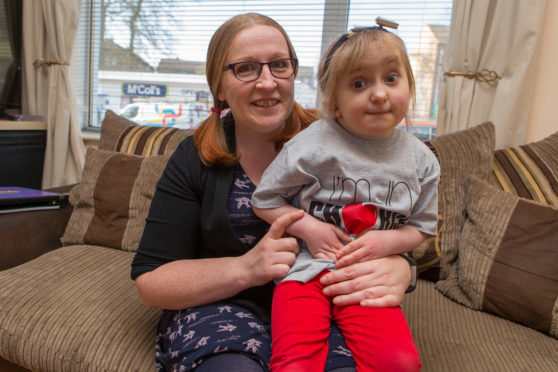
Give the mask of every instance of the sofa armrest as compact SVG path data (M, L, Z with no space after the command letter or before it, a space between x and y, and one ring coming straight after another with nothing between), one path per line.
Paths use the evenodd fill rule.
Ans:
M8 269L33 259L45 253L61 246L60 239L64 232L72 211L72 206L68 204L58 209L30 211L0 214L0 235L2 243L0 250L0 270Z

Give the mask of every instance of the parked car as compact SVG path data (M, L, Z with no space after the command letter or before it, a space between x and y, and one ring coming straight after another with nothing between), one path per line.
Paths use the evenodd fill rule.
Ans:
M208 117L208 108L205 103L193 102L186 103L146 102L136 102L125 106L120 112L120 115L141 125L174 127L181 128L192 129L196 127L200 122Z

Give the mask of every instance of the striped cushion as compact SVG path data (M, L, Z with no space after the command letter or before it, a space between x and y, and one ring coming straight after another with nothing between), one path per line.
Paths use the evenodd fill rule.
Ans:
M494 155L494 165L492 177L492 183L509 193L548 205L558 206L558 131L552 135L540 141L522 146L497 150Z
M69 246L54 250L24 264L8 270L0 271L0 356L32 370L43 371L155 371L154 343L160 310L145 307L138 298L134 283L129 277L133 253L93 246Z
M466 219L459 239L458 281L452 284L437 285L445 295L472 309L486 311L523 324L558 338L558 265L558 209L507 193L487 183L471 177L465 184Z
M64 234L61 239L63 245L80 244L92 244L130 251L135 251L139 244L149 208L157 183L171 155L164 155L144 157L88 148L81 183L70 191L70 202L74 208Z
M167 154L171 154L182 140L194 132L190 130L165 127L159 127L141 126L108 110L107 109L101 128L101 134L100 143L98 148L102 150L114 151L141 156L151 156Z

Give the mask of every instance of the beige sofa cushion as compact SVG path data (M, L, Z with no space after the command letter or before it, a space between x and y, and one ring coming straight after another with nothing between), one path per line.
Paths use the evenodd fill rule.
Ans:
M493 157L495 142L495 130L493 123L487 122L468 129L439 136L426 143L438 158L441 168L441 174L439 186L439 223L438 234L434 237L427 239L411 253L417 262L420 275L433 279L455 277L455 262L457 255L457 243L459 232L464 220L463 212L464 208L462 195L459 186L467 176L474 175L483 180L489 180L493 164Z
M436 290L432 282L420 280L416 290L405 296L402 307L408 321L423 364L422 372L485 371L524 371L553 372L558 371L558 340L547 335L516 323L485 312L471 310L445 297Z
M93 246L67 246L50 252L22 265L0 272L0 355L13 362L39 371L155 371L154 343L160 311L144 307L139 300L134 283L129 277L133 253Z
M48 253L34 260L14 268L0 272L0 355L13 362L36 370L57 372L110 371L155 371L154 344L160 311L144 307L139 301L133 281L129 280L129 271L133 253L93 246L68 246ZM440 294L431 282L420 280L417 290L405 296L403 307L419 350L424 372L453 371L522 371L553 372L558 370L558 341L542 333L484 312L474 311L456 303Z
M445 286L440 287L446 295L469 308L486 311L523 324L558 338L558 209L515 196L498 189L487 183L470 177L465 184L466 219L459 240L458 278L456 287Z
M90 148L87 151L81 183L72 189L70 193L70 202L74 208L64 234L61 239L62 245L87 244L97 245L130 251L135 251L139 244L152 198L158 181L169 159L169 155L164 155L144 157Z

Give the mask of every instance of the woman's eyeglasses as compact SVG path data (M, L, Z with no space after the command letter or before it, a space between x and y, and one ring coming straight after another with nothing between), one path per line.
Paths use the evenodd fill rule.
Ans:
M268 62L260 62L248 61L235 63L224 66L223 70L231 70L236 78L241 81L248 82L253 81L259 78L261 74L264 65L268 65L271 73L275 78L284 79L291 77L296 72L298 64L298 60L295 58L284 58Z

